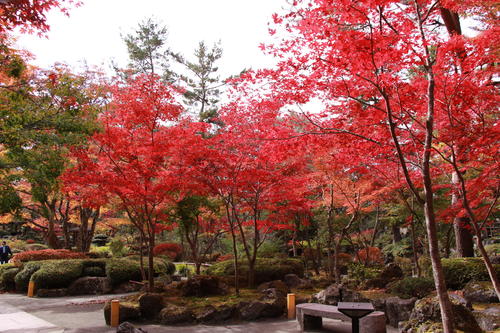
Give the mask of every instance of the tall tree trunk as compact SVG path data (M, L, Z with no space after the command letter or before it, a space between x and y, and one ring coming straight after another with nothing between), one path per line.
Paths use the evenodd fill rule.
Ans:
M455 238L456 250L458 257L474 257L473 237L470 231L467 227L469 220L467 217L455 217L453 221L453 225ZM457 172L453 172L452 177L452 184L456 186L459 182L459 177ZM458 198L458 194L453 193L451 201L451 206L456 205Z
M400 242L401 242L402 238L401 233L399 226L393 224L391 227L393 238L393 244L395 244L395 245Z
M420 266L418 262L418 258L416 240L415 220L413 216L412 215L410 222L411 233L412 241L412 250L413 254L412 258L414 269L414 274L418 277L422 276L421 275L421 271Z
M424 186L424 212L429 243L429 251L432 264L434 281L439 301L444 333L453 333L454 329L453 314L451 302L448 295L439 253L438 241L434 207L430 162L433 136L435 105L435 82L430 52L428 48L423 28L423 24L420 15L420 9L416 0L415 4L417 12L420 32L426 53L427 99L427 112L425 124L425 139L422 159L423 163L422 174Z
M155 291L154 290L154 255L153 251L155 244L155 236L154 231L151 231L148 236L148 267L148 290L151 292Z

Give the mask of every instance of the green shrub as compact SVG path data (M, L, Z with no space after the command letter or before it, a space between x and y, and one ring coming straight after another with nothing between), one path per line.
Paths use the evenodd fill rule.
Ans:
M140 269L140 264L136 257L126 257L128 258L116 259L108 259L106 267L106 274L111 280L114 286L115 285L131 280L135 280L137 281L142 280ZM154 270L155 276L162 274L173 274L175 271L175 265L163 259L155 258L154 263ZM146 275L148 274L148 269L147 258L144 258L144 267Z
M296 274L299 276L304 276L304 268L303 264L300 260L287 258L288 259L270 258L258 258L255 265L255 283L260 283L275 280L283 279L286 274ZM234 276L234 269L233 260L219 262L211 266L206 270L206 274L218 276ZM239 263L239 273L243 281L248 275L248 263L244 260Z
M367 280L371 280L379 277L380 273L379 269L368 267L361 263L353 262L348 265L348 277L351 282L358 285L363 285Z
M121 239L117 238L113 238L109 244L109 248L114 258L115 257L123 257L125 254L125 246L124 242Z
M457 290L462 288L470 281L490 281L489 276L486 268L483 262L482 258L454 258L452 259L442 259L442 264L446 282L448 288ZM432 268L429 264L428 266L422 266L425 270L426 276L432 276ZM500 265L494 265L497 275L500 270Z
M90 266L88 267L84 267L83 269L82 276L88 276L97 277L101 277L106 276L105 270L100 267L96 266Z
M107 261L107 259L85 259L81 261L84 268L91 267L98 267L104 270L105 270Z
M397 281L390 285L389 290L391 292L402 298L409 298L413 297L422 298L426 296L430 293L435 289L434 281L432 278L424 277L406 277L401 280Z
M5 264L0 266L0 290L11 290L15 289L15 281L14 279L16 275L19 271L19 268L11 264Z
M47 289L52 288L63 288L67 287L75 280L82 276L83 267L82 260L56 260L52 261L47 261L43 263L39 270L38 270L31 276L31 280L35 282L36 289L41 288Z
M142 280L140 269L140 265L138 261L127 259L109 259L106 266L106 275L111 281L113 285L117 285L121 283L126 281L133 280L137 281Z
M40 261L36 262L30 262L23 264L21 269L19 272L15 277L15 279L16 291L20 292L27 291L29 282L32 275L38 270L39 270L43 263L43 261Z

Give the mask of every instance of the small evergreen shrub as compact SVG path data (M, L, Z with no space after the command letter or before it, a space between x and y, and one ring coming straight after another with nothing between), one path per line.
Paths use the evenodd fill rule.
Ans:
M123 257L125 254L125 246L124 242L121 239L117 238L113 238L109 244L109 248L114 258L115 257Z
M426 296L432 292L435 288L434 281L432 278L422 277L406 277L401 280L397 281L390 285L389 290L391 292L402 298L409 298L413 297L422 298Z

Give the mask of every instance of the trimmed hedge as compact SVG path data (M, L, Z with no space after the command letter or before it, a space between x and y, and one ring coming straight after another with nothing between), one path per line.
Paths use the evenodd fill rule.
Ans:
M390 285L389 290L391 292L402 298L409 298L416 297L420 299L426 296L432 292L435 288L434 280L432 278L422 277L407 277L395 282Z
M36 262L31 262L25 263L22 267L20 271L15 277L15 279L16 291L20 292L27 291L29 282L31 278L32 275L42 266L43 262L38 262L34 261Z
M280 280L284 279L284 276L288 274L295 274L301 277L304 275L304 266L301 260L286 258L288 259L274 258L257 258L255 266L255 284L276 280ZM234 267L233 260L219 262L209 267L205 272L207 275L222 276L234 276ZM243 280L247 278L248 274L248 261L239 262L239 273Z
M10 264L1 266L0 275L0 288L3 274L8 271L8 281L15 282L16 289L19 293L26 291L30 280L34 281L37 288L49 289L54 288L63 288L67 287L75 280L83 276L108 276L114 285L131 280L141 280L140 266L139 261L134 258L123 258L121 259L80 259L58 260L46 260L23 263L20 269ZM172 274L176 271L173 263L159 258L155 258L154 265L155 275L166 274Z
M34 281L37 289L41 288L45 289L56 288L63 288L67 287L75 280L82 276L83 268L83 264L81 260L58 260L54 261L47 261L31 276L31 280Z
M25 262L46 260L63 259L79 259L86 258L86 255L84 253L74 252L64 249L59 249L55 250L51 249L44 249L46 250L28 251L22 252L15 255L12 259L13 262Z
M453 259L443 259L442 262L447 287L451 289L463 289L466 284L470 281L489 281L490 279L482 258L455 258ZM500 265L494 265L497 275L500 271Z

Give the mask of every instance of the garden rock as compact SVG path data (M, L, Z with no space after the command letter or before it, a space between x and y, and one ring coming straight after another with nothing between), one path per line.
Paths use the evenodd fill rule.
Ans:
M43 289L38 289L36 294L38 298L39 297L63 297L68 295L68 290L67 288L49 289L45 289L41 288Z
M379 298L375 299L371 299L370 301L374 307L376 311L380 311L386 313L386 317L388 320L388 316L386 312L386 298Z
M436 296L430 296L417 301L408 321L403 324L401 332L405 333L422 332L426 332L430 330L434 331L438 329L441 318L439 303ZM468 333L481 333L482 331L475 319L472 311L463 305L459 298L454 297L450 297L452 304L455 328Z
M146 331L141 328L136 328L135 326L128 322L122 322L118 327L116 332L119 333L147 333L147 331Z
M499 301L491 282L480 282L470 281L465 287L463 291L464 293L464 297L467 301L471 302L480 303L495 303Z
M158 313L164 308L163 297L158 294L148 293L150 294L144 294L139 297L139 305L140 311L143 317L149 319L153 319L157 317Z
M222 322L231 318L235 312L235 308L227 305L223 305L218 307L211 306L207 306L203 312L196 317L197 322L206 323L214 324Z
M160 311L159 315L160 323L164 325L167 325L183 323L189 323L193 321L194 317L192 311L186 307L178 306L172 304L168 304Z
M142 284L129 282L128 281L120 284L116 287L113 290L114 293L126 293L135 292L139 291L142 287Z
M286 297L287 293L291 292L287 284L280 280L275 280L273 281L267 282L260 284L257 288L258 291L265 294L270 294L274 293L276 295L275 298L280 297ZM274 289L274 291L272 290L270 289Z
M68 295L97 295L110 293L112 289L111 282L109 278L105 277L92 277L88 276L86 277L82 277L74 281L68 288Z
M228 292L228 288L218 277L214 276L210 276L198 275L199 276L194 276L183 283L181 288L184 296L191 296L202 297L207 296L226 295Z
M281 316L284 312L286 303L281 300L276 300L271 302L261 301L253 301L245 305L240 308L240 319L251 321L260 318L272 318Z
M310 280L300 278L298 275L294 274L288 274L284 276L284 283L290 288L307 289L312 288L312 284Z
M385 300L385 312L387 321L390 325L397 328L400 321L405 321L409 320L417 298L406 299L402 299L398 297L390 297ZM379 310L375 305L374 303L374 307Z
M133 304L129 303L120 302L119 307L119 321L122 322L129 320L135 320L140 318L141 316L140 310L138 305ZM104 310L104 314L105 320L107 325L110 325L111 307L111 302L109 301L105 303Z
M500 305L494 305L483 310L473 311L473 314L479 326L485 331L495 331L500 329Z
M349 289L340 284L333 284L316 294L313 295L312 300L314 302L330 305L337 305L338 302L368 302L369 300L357 292Z

